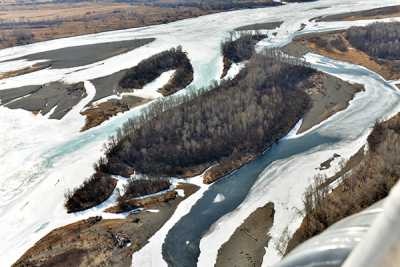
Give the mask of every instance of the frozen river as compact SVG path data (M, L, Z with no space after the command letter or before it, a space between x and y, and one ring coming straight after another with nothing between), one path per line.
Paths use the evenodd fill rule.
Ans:
M92 172L92 165L100 157L103 142L128 118L140 113L144 106L118 116L98 127L83 133L78 132L85 122L79 111L93 98L96 89L89 81L135 65L145 58L169 48L182 45L194 67L194 83L185 90L195 90L218 79L222 71L222 59L219 51L220 43L234 28L248 24L277 21L285 21L274 36L259 43L260 47L281 45L289 41L301 28L302 23L307 25L301 32L319 31L349 27L349 23L317 23L308 21L317 16L398 4L398 1L357 1L322 0L315 2L260 9L237 11L206 16L163 25L55 40L31 45L0 50L0 62L0 71L14 70L32 63L11 60L30 54L67 47L151 37L157 38L154 42L127 53L85 66L63 69L46 69L17 77L0 80L0 90L61 80L72 83L83 81L88 95L61 120L50 120L41 115L35 116L29 112L0 107L0 236L0 257L3 267L12 264L27 249L52 229L89 216L101 214L105 217L110 217L97 208L76 214L67 214L63 206L65 191L78 185ZM314 55L308 55L306 59L321 70L349 81L366 85L366 91L357 95L348 108L303 135L289 137L257 160L217 183L201 190L182 204L169 222L156 234L144 248L134 255L133 260L140 266L155 266L166 265L165 259L174 266L192 266L198 260L199 266L210 266L215 261L218 249L251 212L269 202L275 202L275 223L271 230L273 244L287 227L292 233L301 221L294 208L301 208L301 196L315 172L315 167L335 153L348 157L364 144L370 128L377 119L385 118L397 111L399 97L390 84L375 74L360 67L328 60ZM280 257L272 244L267 250L264 260L266 267L277 261ZM218 194L224 196L221 202L214 201Z

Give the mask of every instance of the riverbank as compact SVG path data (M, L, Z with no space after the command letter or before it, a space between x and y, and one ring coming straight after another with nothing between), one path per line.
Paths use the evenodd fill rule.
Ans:
M360 85L347 82L333 76L321 74L315 81L315 86L307 91L311 99L312 104L311 108L304 116L301 126L298 131L299 134L311 129L313 126L317 125L340 111L344 110L349 106L349 102L354 98L357 93L364 91L364 87Z
M349 102L354 98L356 94L364 91L364 87L360 85L346 82L333 76L327 75L322 73L312 76L311 82L313 86L309 88L306 92L310 98L311 102L310 109L304 114L301 125L297 132L299 134L303 133L327 119L340 111L344 110L349 106ZM234 159L223 159L207 169L204 174L204 183L209 184L230 173L253 160L257 158L258 155L254 154L246 154ZM201 169L194 173L201 173ZM190 174L193 172L187 172Z
M354 214L372 205L387 196L392 188L400 178L400 173L397 169L399 159L398 157L400 134L400 114L398 114L387 121L376 123L371 133L368 137L368 150L361 149L332 177L328 177L319 176L315 177L314 183L308 188L304 195L304 218L301 224L288 243L286 250L286 254L293 250L297 245L322 232L337 221Z
M69 84L63 81L56 81L40 85L32 85L0 90L0 104L12 109L22 109L30 111L36 114L40 112L43 116L49 113L49 119L61 119L80 101L88 95L82 83ZM47 68L56 69L72 68L85 66L123 54L150 43L154 41L154 38L145 38L125 41L104 43L63 48L39 53L32 54L15 59L17 60L35 62L40 62L28 67L23 68L19 70L10 71L0 74L0 78L8 78L31 73L37 71L43 70ZM87 113L93 113L93 116L88 115L88 125L84 127L98 125L98 121L111 115L112 111L108 104L102 112L102 114L92 109ZM109 87L109 84L104 84L103 80L98 82L103 86L96 87L96 94L91 103L96 100L114 94L114 86ZM129 107L136 106L131 100L126 98L120 103L125 104ZM118 104L111 109L119 111L125 110Z
M241 167L240 161L246 160L247 156L255 156L262 152L289 132L309 108L309 98L306 91L314 86L314 79L318 79L317 74L302 61L295 63L287 62L277 54L271 57L255 54L243 70L232 80L226 80L209 88L203 93L194 93L190 96L185 96L179 105L164 103L164 107L160 106L154 106L146 117L137 121L131 120L122 127L120 134L108 143L106 155L107 163L99 163L104 172L119 175L126 173L125 169L129 168L141 173L158 177L167 176L181 176L188 172L195 174L199 172L199 167L203 168L201 172L214 165L227 161L238 162L237 167ZM216 179L228 174L232 170L224 165L223 170L212 167L213 172L220 174ZM231 105L220 105L220 103L231 103ZM268 109L260 108L268 105Z
M309 52L311 52L335 59L341 61L350 62L350 63L363 66L379 74L387 80L396 80L400 79L400 74L399 70L400 66L399 60L395 60L391 58L380 58L356 47L350 40L349 31L356 31L354 27L348 30L314 34L306 34L295 38L292 43L286 46L285 50L288 54L296 56L302 56ZM359 27L356 29L364 29L366 30L373 26L369 26L365 27ZM378 35L376 41L379 42L379 38ZM386 45L383 49L389 49ZM366 38L363 42L367 42ZM391 23L387 23L389 26Z
M2 176L3 204L2 212L3 237L10 241L2 247L1 258L7 266L35 242L50 230L60 225L73 215L66 217L63 210L56 203L62 203L64 190L77 186L85 176L90 175L90 167L101 154L99 146L115 128L128 118L128 115L120 116L109 123L92 131L77 135L72 135L72 130L78 130L82 123L73 123L79 127L73 127L64 122L50 121L29 119L31 114L21 111L11 111L2 107L3 121L3 134L9 142L2 145L4 153L2 169L6 176ZM220 74L214 67L217 60L212 61L219 47L219 37L225 33L224 21L234 24L231 28L238 27L239 22L247 23L249 17L259 22L261 17L273 16L273 12L279 13L285 21L296 22L308 14L300 5L293 13L278 9L272 12L272 10L250 11L244 16L239 12L232 21L226 15L223 20L215 16L213 23L203 18L180 23L173 27L155 27L154 30L144 29L140 33L130 32L130 36L139 38L149 34L161 36L166 44L173 46L180 41L187 47L194 43L203 46L205 51L195 63L197 71L201 65L207 68L207 72L198 72L198 78L206 83ZM359 107L362 112L351 109L323 125L321 129L329 128L331 133L344 132L343 136L350 138L351 134L365 129L365 125L384 114L375 108L385 102L381 107L388 107L395 98L373 91L375 94L365 94L369 97L361 98L366 105L357 101L350 107ZM233 188L244 188L243 183L236 182L251 179L251 182L245 182L249 187L254 183L253 174L240 172L240 175L230 177L233 182L223 184L226 189L226 201L212 206L213 195L209 196L209 209L187 210L188 217L193 217L192 229L202 225L201 232L205 232L210 224L220 217L239 206L244 197L232 200L232 194L252 196L254 192L241 194L236 191L230 195ZM112 33L105 38L88 36L87 40L91 42L95 39L100 42L108 38L115 40L127 37L118 33ZM351 9L354 3L344 2L333 7L331 12L341 9ZM351 67L347 68L333 62L328 61L340 75L344 71L352 71ZM142 53L136 53L132 56L127 55L127 61L136 64L135 58L152 53L146 50ZM94 68L96 72L107 69L114 73L114 68L105 62L104 67ZM285 23L279 33L283 33L289 30L289 34L293 34L293 28L288 29L289 23ZM157 264L162 251L155 248L153 255ZM178 231L176 235L181 236L184 244L187 232ZM272 191L276 191L276 182L273 190L261 195L275 197ZM322 140L316 150L321 150L328 141ZM305 181L293 183L286 179L285 185L303 184ZM48 226L42 226L40 232L35 233L36 227L49 222ZM83 71L78 74L83 78L92 77ZM40 201L44 191L49 201ZM33 78L41 82L44 78L34 74ZM178 255L184 256L187 251L179 249ZM198 219L208 217L205 223L198 223ZM165 235L157 235L161 237L154 243L161 243ZM346 118L351 118L350 127L345 124ZM283 170L296 168L292 163ZM302 171L308 167L301 164L298 170ZM290 176L285 173L278 180L284 179ZM177 220L170 224L171 228L182 216L177 216ZM378 83L369 83L381 90ZM271 186L256 186L260 190ZM260 169L264 169L267 164L261 163ZM319 128L314 132L325 134ZM192 49L191 54L196 56L196 50ZM59 177L61 182L53 187ZM316 159L312 161L319 164L321 160ZM26 148L25 153L21 153L21 148ZM190 33L185 28L194 29ZM48 49L55 48L50 43ZM278 192L289 192L284 189ZM68 74L67 78L75 78ZM54 132L49 128L57 128ZM62 140L61 144L54 140ZM283 199L276 202L282 204ZM218 45L214 40L218 38ZM182 32L179 36L176 31ZM132 111L132 116L137 114ZM19 166L25 166L22 170ZM287 158L281 154L283 159Z
M97 266L101 265L126 267L131 266L132 262L131 257L133 253L141 248L147 243L149 238L160 229L165 222L170 218L179 204L185 199L198 190L198 187L190 184L181 184L180 189L184 191L184 196L178 195L172 199L147 206L146 209L138 213L131 213L124 219L103 219L100 217L93 217L68 225L55 229L37 242L34 246L24 253L18 261L12 266L64 266L68 265L75 266Z
M400 5L396 5L392 6L361 11L351 12L340 14L319 17L315 19L318 22L323 22L346 21L369 20L397 17L400 17Z
M222 245L218 251L218 257L215 266L218 267L245 266L250 266L257 267L261 266L263 257L265 253L265 247L267 247L270 239L268 232L274 221L274 207L273 203L268 203L263 207L259 208L250 215L235 231L228 241Z

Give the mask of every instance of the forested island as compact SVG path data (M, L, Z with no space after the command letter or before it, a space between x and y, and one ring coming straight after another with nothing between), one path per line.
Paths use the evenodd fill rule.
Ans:
M182 103L170 108L155 105L150 111L135 119L128 121L121 129L116 136L111 139L107 146L106 158L99 162L98 167L101 172L125 176L134 170L138 172L158 176L189 176L203 171L217 161L224 158L239 159L260 153L287 133L301 117L310 106L310 100L304 89L314 86L309 80L316 72L302 61L293 59L291 64L277 53L274 57L265 55L255 54L249 62L246 68L240 72L236 78L222 82L204 90L203 93L193 93L186 96Z
M157 90L163 96L167 96L185 88L193 81L193 68L187 55L179 45L178 47L163 51L148 58L140 62L137 66L103 77L97 79L93 81L100 96L95 96L97 97L115 94L119 95L125 93L132 93L136 90L145 90L144 86L152 82L165 72L173 70L174 72L168 81L163 87ZM80 113L86 116L86 123L82 129L84 131L97 126L116 115L130 110L151 100L151 99L130 95L123 95L122 97L111 99L96 105L91 105Z
M153 81L157 78L164 72L171 70L175 70L175 73L165 86L159 90L162 95L165 96L172 94L184 88L192 82L193 78L193 68L186 54L180 46L179 47L164 51L140 62L138 65L126 71L119 83L118 91L125 92L134 89L142 89L143 86Z

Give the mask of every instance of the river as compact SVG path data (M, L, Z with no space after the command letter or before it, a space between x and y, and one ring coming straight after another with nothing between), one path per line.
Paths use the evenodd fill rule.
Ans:
M102 145L126 119L140 113L144 107L140 107L116 117L99 127L83 133L78 132L85 120L78 111L89 102L94 89L88 81L135 65L143 59L163 50L182 45L194 67L194 83L177 95L208 85L222 73L222 60L219 50L220 43L234 28L248 24L275 21L284 21L277 34L262 42L260 46L282 45L298 32L304 22L307 26L302 32L348 27L345 23L330 24L310 22L309 19L318 16L395 4L399 1L354 1L322 0L317 2L289 5L278 7L227 12L155 26L96 34L56 40L24 46L0 50L0 69L12 70L22 63L11 60L30 54L67 47L106 42L155 37L155 42L127 53L86 66L64 69L47 69L0 81L0 90L27 85L40 84L58 80L69 82L84 81L88 96L61 121L52 120L21 110L10 110L0 106L0 134L2 138L0 146L0 233L2 237L0 244L0 257L4 266L10 265L27 249L52 229L89 216L101 214L105 217L112 217L95 208L78 214L66 214L63 204L65 192L81 183L92 171L92 165L102 153ZM344 156L348 156L364 142L369 129L376 119L380 119L394 112L397 108L398 96L389 85L375 75L361 68L309 55L308 60L322 70L342 78L365 84L367 88L366 92L359 94L346 111L339 113L318 127L301 136L283 140L258 159L217 183L205 189L186 216L178 219L176 224L157 233L153 240L164 239L163 233L167 233L164 245L152 241L134 256L134 261L143 262L150 254L154 259L145 265L165 265L162 254L170 264L176 266L192 266L199 259L199 265L208 266L215 260L217 250L246 216L267 201L282 201L276 204L276 218L281 224L272 228L273 239L283 231L283 226L294 225L292 213L285 211L285 205L301 206L300 196L308 182L317 161L337 151ZM280 257L269 247L266 260L276 260ZM223 196L222 201L214 201L217 195ZM315 165L306 164L305 160L311 160Z

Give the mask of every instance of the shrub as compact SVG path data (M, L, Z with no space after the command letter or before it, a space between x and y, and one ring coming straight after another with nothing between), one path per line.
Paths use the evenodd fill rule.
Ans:
M34 36L32 32L28 30L25 30L21 29L19 30L15 30L11 32L11 34L16 40L16 45L24 45L29 44L33 42L33 38Z
M119 198L119 202L133 198L140 197L148 195L153 194L166 190L170 188L171 184L168 180L160 179L137 179L131 178L124 188L124 195Z
M65 203L68 213L80 211L88 209L97 205L101 203L107 199L112 193L117 184L117 180L113 179L109 175L99 172L94 173L89 179L85 180L83 184L77 188L71 191L68 191L65 195L66 200Z
M254 34L248 33L242 33L236 40L233 32L228 39L223 43L221 45L221 50L224 57L236 63L242 62L242 61L250 59L253 54L256 43L267 37L267 35L258 33Z
M120 90L139 89L148 83L154 80L162 74L163 72L171 70L181 68L193 72L191 64L185 52L183 52L181 47L177 47L160 53L140 62L137 66L127 71L126 73L119 83Z

